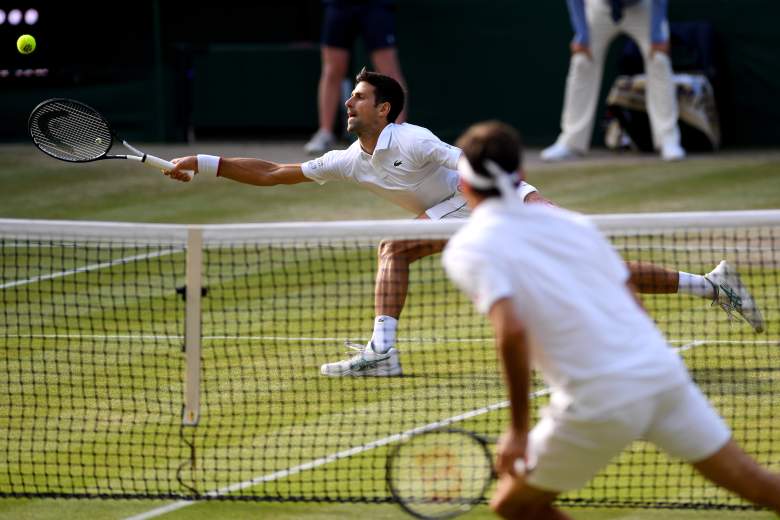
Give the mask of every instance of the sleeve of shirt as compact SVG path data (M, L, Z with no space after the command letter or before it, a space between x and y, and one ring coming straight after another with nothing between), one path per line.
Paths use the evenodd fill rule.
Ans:
M343 180L348 177L349 167L346 150L335 150L329 152L318 158L305 162L301 164L302 173L308 178L316 182L321 185L332 180Z
M575 34L573 39L573 43L589 46L589 29L588 27L584 4L584 0L567 0L567 4L569 12L571 24Z
M625 261L610 242L596 229L593 231L600 236L600 240L602 244L603 254L601 255L604 263L610 271L616 274L618 282L625 284L629 279L631 274Z
M653 0L651 8L650 33L651 37L651 41L653 44L666 42L669 38L664 29L664 23L667 18L668 0Z
M434 137L427 139L422 139L414 141L413 148L410 155L417 164L418 167L424 167L427 163L432 162L450 170L457 170L457 163L461 156L462 152L459 148L448 144Z
M593 249L593 254L598 258L601 265L605 266L609 273L614 273L618 282L623 283L627 282L630 276L630 272L624 260L605 235L599 230L597 226L591 219L584 215L578 215L576 218L577 222L583 227L583 233L588 233L589 241L592 245Z
M450 278L473 302L478 312L486 315L496 301L513 295L512 285L510 279L497 263L496 258L487 258L481 254L457 246L445 249L442 259L446 272Z

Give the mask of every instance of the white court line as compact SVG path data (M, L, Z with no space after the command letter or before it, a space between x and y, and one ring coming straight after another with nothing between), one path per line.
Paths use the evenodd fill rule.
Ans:
M439 428L475 417L491 411L508 407L510 401L506 400L455 416L431 423L361 445L338 452L289 468L271 473L205 493L204 497L216 497L251 487L261 483L280 479L348 457L396 442L404 440L410 436ZM128 520L148 520L195 504L196 500L182 500L124 519ZM702 340L694 340L675 348L678 353L688 350L709 342ZM541 397L550 393L550 389L546 388L530 393L531 398Z
M33 277L21 280L0 284L0 289L4 289L24 285L35 283L41 281L59 278L79 273L92 271L140 260L159 257L175 253L181 251L179 248L175 250L167 250L126 257L96 264L92 264L77 268Z

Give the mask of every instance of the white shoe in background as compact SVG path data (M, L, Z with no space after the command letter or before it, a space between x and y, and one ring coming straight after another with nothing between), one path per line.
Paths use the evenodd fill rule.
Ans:
M557 142L541 151L540 157L544 161L550 162L570 160L580 158L583 154L580 152L570 148L563 144Z
M686 153L684 149L677 143L670 143L672 142L663 144L661 151L661 158L665 161L678 161L682 160L686 157Z
M321 129L319 129L304 146L304 151L309 154L316 155L322 154L334 148L336 141L335 136L330 132Z

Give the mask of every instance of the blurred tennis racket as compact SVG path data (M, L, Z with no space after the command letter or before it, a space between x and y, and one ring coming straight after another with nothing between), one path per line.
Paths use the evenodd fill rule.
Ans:
M419 519L438 519L451 518L467 512L482 501L486 492L496 477L491 446L495 446L497 439L485 437L469 431L457 429L437 429L410 436L389 449L386 464L386 481L392 497L406 512ZM524 462L520 459L515 467L518 472L525 472Z
M145 153L133 147L114 133L105 118L93 108L78 101L62 98L55 98L41 102L32 112L28 121L28 129L34 143L43 153L60 160L70 162L88 162L107 159L125 159L141 162L155 169L170 170L175 167L173 163ZM115 138L135 155L108 155ZM186 172L192 179L193 172Z

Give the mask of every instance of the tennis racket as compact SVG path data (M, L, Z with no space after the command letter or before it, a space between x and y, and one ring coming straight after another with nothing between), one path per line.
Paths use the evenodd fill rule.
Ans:
M28 120L28 129L35 146L46 154L62 161L80 163L108 159L126 159L140 162L155 169L170 170L176 167L173 163L145 153L133 147L114 133L106 119L96 110L81 102L64 98L54 98L42 102L33 110ZM115 139L135 155L108 155ZM186 172L191 178L194 173Z
M386 482L393 498L408 514L421 519L442 519L455 517L468 511L483 500L485 493L497 476L490 447L496 445L497 439L485 437L469 431L457 429L437 429L410 436L390 449L386 461ZM525 466L521 458L516 464L517 473L525 473Z

